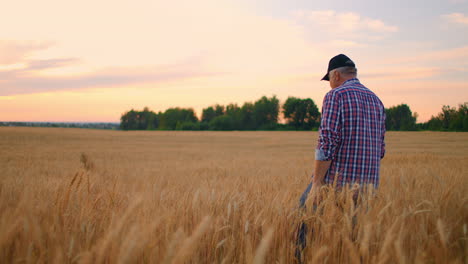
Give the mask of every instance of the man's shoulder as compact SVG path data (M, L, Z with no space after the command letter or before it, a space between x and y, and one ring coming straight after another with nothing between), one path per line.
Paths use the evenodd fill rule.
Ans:
M336 100L343 99L357 93L363 93L371 96L377 99L379 103L383 105L383 104L378 96L371 90L364 85L357 79L357 78L346 81L345 83L338 87L329 91L326 95L326 97L330 99L332 98Z
M329 100L336 99L339 97L342 92L337 90L339 88L334 88L336 89L333 89L327 92L325 96L325 100Z

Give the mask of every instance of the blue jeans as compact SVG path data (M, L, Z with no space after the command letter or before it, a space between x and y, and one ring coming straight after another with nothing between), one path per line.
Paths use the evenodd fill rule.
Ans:
M306 237L308 229L306 224L305 222L301 222L298 227L297 231L296 244L296 248L295 257L297 262L299 263L303 263L302 258L302 253L304 249L306 246ZM305 210L306 208L305 204L308 196L312 187L312 181L311 181L301 196L299 202L299 210ZM314 210L316 210L316 205L314 205Z
M312 181L311 181L303 193L300 198L299 204L299 208L301 209L305 209L305 203L312 187Z
M295 255L297 263L303 263L302 257L302 253L306 246L308 229L306 224L303 220L299 225L297 230L296 245L296 250ZM312 180L306 188L299 200L299 210L303 212L306 208L305 204L308 196L312 188ZM357 221L357 217L353 215L352 222L353 230ZM357 194L355 198L353 195L353 200L355 207L359 206L357 199ZM317 210L317 204L314 203L312 208L314 212ZM311 230L312 236L314 231L315 230ZM367 206L366 209L367 211Z

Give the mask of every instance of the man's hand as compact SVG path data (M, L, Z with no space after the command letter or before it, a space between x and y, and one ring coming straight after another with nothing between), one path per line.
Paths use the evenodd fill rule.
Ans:
M320 190L323 185L324 181L323 181L326 174L331 164L331 161L324 161L316 160L315 163L314 172L315 170L314 175L312 181L312 187L310 191L307 199L306 204L308 204L310 208L314 208L314 205L317 205L320 201Z
M312 188L309 194L309 198L312 203L317 205L320 199L320 190L322 186L322 184L321 183L315 184L317 183L313 183Z
M313 187L317 186L315 185L320 185L320 187L323 183L324 177L326 174L331 164L331 161L327 161L315 160L314 174L313 181Z

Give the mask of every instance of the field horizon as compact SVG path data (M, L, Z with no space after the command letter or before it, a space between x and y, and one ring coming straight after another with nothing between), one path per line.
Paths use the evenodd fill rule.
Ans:
M120 131L62 128L0 127L0 245L0 262L53 263L294 263L295 231L299 223L304 221L315 231L307 237L306 263L468 263L468 132L386 132L387 153L381 164L381 183L376 196L362 196L363 206L355 208L347 193L328 195L321 207L323 212L298 211L299 197L306 187L312 174L317 132L275 131Z

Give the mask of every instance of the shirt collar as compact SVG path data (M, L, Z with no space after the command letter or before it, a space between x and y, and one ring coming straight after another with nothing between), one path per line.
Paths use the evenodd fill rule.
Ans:
M350 79L344 82L342 85L349 84L361 83L359 81L359 79L355 78L351 78L353 79Z

